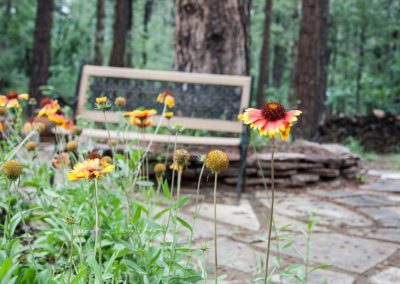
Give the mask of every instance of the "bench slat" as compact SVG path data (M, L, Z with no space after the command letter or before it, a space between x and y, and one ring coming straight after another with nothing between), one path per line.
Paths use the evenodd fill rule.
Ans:
M177 143L182 144L207 145L230 146L238 146L240 143L240 138L220 137L209 137L181 136L177 136ZM101 139L108 139L108 134L107 130L103 129L94 129L84 128L82 134L82 135L87 137ZM163 143L173 143L175 138L172 136L164 134L160 134L154 135L155 134L146 133L144 140L149 141L153 139L154 142ZM119 133L116 131L110 131L110 135L112 139L118 139L120 138L128 140L135 140L139 138L140 133L131 131L124 133Z

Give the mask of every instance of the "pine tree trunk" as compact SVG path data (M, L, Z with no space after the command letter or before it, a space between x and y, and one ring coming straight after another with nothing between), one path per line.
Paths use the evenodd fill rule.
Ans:
M126 45L126 40L131 23L132 5L132 0L117 0L115 6L114 21L113 32L114 36L113 40L113 44L109 66L115 66L120 67L124 66L125 53Z
M355 96L356 94L355 105L356 112L358 115L360 111L361 89L362 85L361 85L363 69L364 67L364 58L365 50L364 48L366 40L365 31L365 24L360 27L361 28L359 36L358 51L359 56L357 65L356 80L356 85Z
M148 25L150 21L152 15L153 7L154 3L153 0L146 0L144 9L143 26L143 38L142 59L142 66L145 67L147 63L147 56L146 43L149 35L148 34Z
M250 0L231 1L211 0L175 0L175 30L175 64L177 70L191 72L242 75L249 74L250 53L249 49L250 39L249 33L250 23Z
M281 87L283 78L284 71L286 60L286 48L279 44L275 44L273 50L274 54L273 59L273 86L278 89Z
M54 0L37 0L37 8L35 25L31 72L29 88L29 92L32 97L39 101L41 100L41 94L39 87L43 85L46 85L49 77L49 72L51 49L51 40L52 18L52 14L54 7Z
M312 140L316 139L318 125L322 116L325 98L327 73L326 69L327 59L327 51L326 40L327 28L328 6L328 0L302 0L302 15L300 31L297 67L295 82L295 92L300 102L300 109L303 113L298 125L298 133L301 138Z
M270 29L271 19L273 0L265 0L265 12L263 38L263 42L260 57L259 69L258 80L257 94L256 98L257 106L260 107L265 103L265 98L264 94L265 88L268 84L269 74L269 60L270 54L269 50L270 42Z
M94 64L97 65L102 65L103 61L102 47L104 39L104 25L103 21L105 16L105 4L104 0L97 0L96 21L96 30L95 47L95 51Z

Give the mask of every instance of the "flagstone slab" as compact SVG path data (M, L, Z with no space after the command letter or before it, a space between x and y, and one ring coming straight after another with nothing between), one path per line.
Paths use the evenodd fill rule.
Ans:
M250 230L256 231L260 229L260 224L258 219L249 201L244 199L242 199L239 205L217 204L217 218L219 222L241 227ZM199 211L199 215L205 218L212 220L214 219L214 208L213 204L208 203L204 203ZM193 206L189 211L194 212Z
M382 196L371 196L364 195L360 196L352 196L347 198L343 198L336 200L339 202L350 206L359 207L380 206L394 205L398 204L397 202L390 200L389 200Z
M365 185L360 188L373 191L384 192L393 192L400 193L400 180L380 180L376 182L371 184Z
M261 263L260 262L264 255L263 252L254 250L251 246L240 242L237 242L225 237L223 237L218 239L218 265L225 266L248 273L254 272L257 268L257 263ZM211 248L206 257L207 263L214 263L214 248L213 243L210 242Z
M326 201L318 200L306 195L302 194L283 199L278 199L276 203L276 213L300 220L304 222L307 222L310 213L314 210L319 224L340 227L368 226L373 224L371 221L361 215L343 207Z
M371 193L368 191L364 191L357 189L342 189L326 190L314 189L310 189L312 190L308 190L308 193L315 195L331 198L344 198L362 195L366 193Z
M391 255L397 250L398 246L394 244L386 243L373 240L329 232L331 233L316 233L312 235L312 244L310 258L313 263L322 263L334 265L334 267L340 268L344 270L356 273L361 273L371 268L384 260ZM306 237L298 237L294 239L294 246L301 252L305 254L306 250ZM281 250L282 254L286 254L294 256L298 256L298 253L293 249L286 250Z
M396 267L389 267L371 278L371 283L376 284L389 284L400 283L400 268Z
M334 271L326 270L318 270L316 271L311 273L308 278L307 283L310 284L335 283L346 284L352 284L354 281L354 277L350 275Z
M347 231L348 233L352 235L356 235L368 238L378 239L379 240L395 242L400 243L400 228L358 228L354 229L351 229Z
M377 176L381 178L382 179L395 179L400 180L400 171L396 171L382 170L370 169L372 170L368 170L367 174L373 176Z
M380 208L360 208L361 211L368 215L375 220L382 226L390 227L393 226L397 227L400 226L400 207L382 207Z

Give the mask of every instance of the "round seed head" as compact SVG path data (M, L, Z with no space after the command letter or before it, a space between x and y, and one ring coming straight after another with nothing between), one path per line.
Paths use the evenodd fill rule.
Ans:
M115 101L114 102L117 107L121 108L125 106L126 104L126 99L123 97L116 97Z
M74 216L72 215L68 215L70 216L67 216L65 220L67 224L72 225L76 223L76 220Z
M9 160L5 162L2 168L2 171L5 176L9 179L11 180L15 180L21 175L22 171L22 167L21 163L15 160Z
M114 146L115 147L118 143L119 142L115 139L112 139L108 141L108 143L110 146Z
M82 132L82 128L78 126L76 126L72 128L71 133L76 136L80 136Z
M76 141L72 140L73 141L68 142L66 146L67 150L67 151L71 152L75 152L78 148L78 143Z
M205 159L205 164L208 169L212 172L217 174L224 171L228 168L229 164L229 159L226 153L222 151L218 150L211 150L207 155Z
M110 156L106 155L107 156L103 156L102 159L103 161L109 164L110 164L114 161L113 160Z
M156 175L157 176L161 176L165 173L166 169L166 166L165 165L161 163L157 163L154 167L154 171Z
M34 141L30 141L26 143L25 146L26 150L30 152L33 151L35 151L36 147L36 143Z
M174 162L178 163L179 165L186 166L188 163L190 156L189 152L184 149L179 149L174 152L174 156L173 158Z

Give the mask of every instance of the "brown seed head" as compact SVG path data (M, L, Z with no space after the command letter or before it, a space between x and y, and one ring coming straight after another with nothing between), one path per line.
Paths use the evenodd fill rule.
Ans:
M2 172L7 178L11 180L15 180L21 175L22 171L22 167L21 163L15 160L9 160L5 162L2 168Z
M78 148L78 144L77 141L71 140L73 141L68 142L66 146L67 151L71 152L75 152Z
M30 152L33 151L35 151L36 147L36 143L34 141L30 141L26 143L25 146L26 150Z
M123 97L116 97L115 101L114 102L117 107L121 108L125 106L126 104L126 99Z
M218 150L211 150L207 155L205 159L205 164L208 169L212 172L217 174L224 171L228 168L229 164L229 159L226 153L222 151Z
M154 167L154 171L156 175L157 176L161 176L165 173L166 169L166 166L162 163L157 163Z
M78 126L76 126L71 129L71 134L76 136L80 136L82 132L82 128Z

